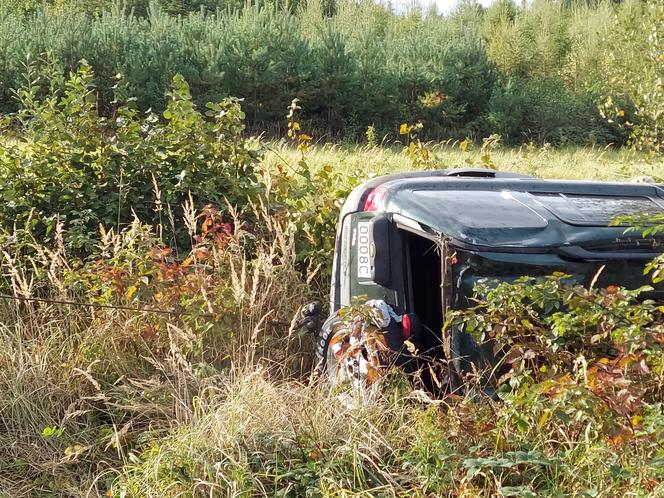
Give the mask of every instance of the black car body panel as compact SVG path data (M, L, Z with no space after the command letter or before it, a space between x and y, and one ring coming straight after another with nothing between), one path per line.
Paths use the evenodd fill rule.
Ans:
M624 226L610 226L618 215L664 214L664 186L652 184L543 180L516 174L477 169L461 169L405 173L375 178L356 188L343 205L338 229L331 290L331 311L335 312L359 295L383 299L401 312L415 312L412 276L408 274L408 241L414 234L432 240L441 259L444 251L454 252L456 263L445 270L442 263L431 269L448 289L447 304L459 307L472 290L472 283L479 278L511 279L521 275L538 275L559 271L568 273L580 281L589 281L601 266L610 262L611 270L600 275L598 283L638 286L648 282L642 275L643 263L662 251L662 239L641 237L638 232L628 232ZM424 251L421 258L427 259L430 251Z

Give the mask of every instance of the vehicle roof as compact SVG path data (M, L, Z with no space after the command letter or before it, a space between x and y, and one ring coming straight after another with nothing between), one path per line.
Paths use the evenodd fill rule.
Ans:
M470 245L500 248L540 248L569 245L601 249L602 244L615 245L615 239L627 239L624 227L608 226L618 215L664 214L664 186L655 184L557 180L544 180L511 173L503 173L490 170L466 169L406 173L376 178L365 184L348 199L361 211L368 194L378 186L383 194L378 210L404 216L423 225L429 229ZM641 238L637 232L630 235L635 240Z

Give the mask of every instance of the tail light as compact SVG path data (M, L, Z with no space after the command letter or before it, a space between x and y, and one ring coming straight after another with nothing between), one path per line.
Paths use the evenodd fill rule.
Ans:
M380 186L373 189L368 195L364 204L363 211L378 211L382 210L383 206L383 201L387 193L387 188Z
M411 320L409 315L405 313L402 317L402 323L401 321L402 329L402 335L404 340L409 340L412 334L411 325Z

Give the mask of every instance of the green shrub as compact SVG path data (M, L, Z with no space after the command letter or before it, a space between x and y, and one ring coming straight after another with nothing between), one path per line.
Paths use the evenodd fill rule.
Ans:
M661 304L645 298L643 294L653 288L629 290L611 286L605 289L589 289L569 283L568 276L559 274L539 279L523 277L514 283L501 283L495 287L483 282L478 285L476 291L483 301L477 308L452 313L451 323L469 333L480 344L487 344L497 357L486 361L495 363L493 368L494 382L509 400L516 392L520 395L536 390L549 393L554 400L559 396L563 397L573 410L587 408L586 417L593 416L607 426L602 429L608 437L631 434L637 419L646 407L654 408L662 399L661 376L664 370L661 328L664 321L664 309Z
M485 118L487 130L495 130L501 134L508 143L518 143L524 141L539 143L550 143L557 146L606 143L622 143L626 138L626 134L615 125L604 120L592 96L586 93L575 93L566 89L560 80L554 79L535 82L527 82L517 78L495 87L488 105L488 113Z
M186 246L191 244L185 230L175 228L168 218L180 218L181 206L191 196L197 205L211 204L223 208L229 203L242 206L256 193L254 168L258 155L242 136L244 115L237 100L229 99L207 106L206 117L194 107L187 84L181 76L174 77L163 119L153 113L142 114L127 103L119 102L112 116L104 118L98 114L92 68L84 61L66 78L61 77L58 65L42 61L42 69L37 62L28 67L25 86L16 92L22 108L16 116L15 139L0 149L0 201L3 205L0 222L3 227L29 226L37 236L51 234L57 219L65 223L68 245L91 252L99 225L120 229L137 217L162 229L169 241Z
M297 114L301 109L298 99L294 99L288 108L288 136L297 148L298 157L296 162L287 162L280 156L274 173L269 176L269 198L277 218L285 218L296 232L295 248L298 261L306 263L320 273L326 285L331 274L332 256L334 251L338 219L343 202L349 194L365 177L366 173L356 170L349 174L336 170L332 164L324 164L318 168L312 168L308 160L309 145L313 137L301 130L301 125L297 118Z
M556 145L585 144L621 142L626 138L618 129L602 119L597 106L590 95L582 93L575 93L566 89L560 81L555 79L551 79L527 85L528 103L521 126L524 134L531 140L541 143L548 142Z
M661 2L633 2L626 2L625 8L616 16L613 24L614 34L610 41L610 52L605 69L608 77L607 94L603 109L607 117L619 123L630 135L631 144L639 148L657 154L664 153L664 53L664 7ZM616 94L622 99L615 99Z

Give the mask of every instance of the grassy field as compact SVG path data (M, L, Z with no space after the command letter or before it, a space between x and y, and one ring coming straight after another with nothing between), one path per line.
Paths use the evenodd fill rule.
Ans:
M426 366L441 396L435 400L415 374L377 364L378 392L369 401L338 396L349 384L333 387L317 377L314 351L318 338L295 327L303 305L316 299L327 302L337 219L343 200L357 184L375 175L418 169L487 167L545 178L664 182L661 76L664 9L654 0L599 1L593 8L562 1L497 2L488 10L465 1L448 16L397 13L372 1L252 2L237 11L225 0L164 0L144 18L117 6L97 16L110 2L50 1L0 0L0 162L0 498L406 498L503 498L658 498L664 496L664 307L636 291L595 281L585 288L560 274L479 288L470 310L445 310L446 325L471 333L505 361L495 385L499 400L481 397L484 371L453 372L446 361ZM638 145L653 156L623 148L550 145L610 143ZM359 303L343 313L370 326L370 312ZM664 275L664 254L648 264L653 282ZM214 15L194 14L202 4L230 7ZM350 142L324 143L314 129ZM460 138L464 141L420 143L422 137ZM128 1L143 11L146 1Z
M662 177L664 173L664 157L655 158L626 148L595 147L580 147L558 148L530 146L523 146L519 148L498 148L488 152L497 170L517 172L542 178L554 178L588 180L629 181L637 177ZM413 170L412 162L400 144L382 147L373 147L337 144L318 144L311 148L309 162L314 168L327 164L346 174L357 171L378 175ZM463 152L458 144L440 143L427 145L439 168L470 167L481 167L481 151L479 147ZM292 147L273 142L267 147L266 163L269 167L282 161L295 162L297 153Z

